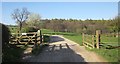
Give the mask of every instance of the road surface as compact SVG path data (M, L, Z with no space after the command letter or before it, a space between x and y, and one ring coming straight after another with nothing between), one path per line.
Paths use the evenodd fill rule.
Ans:
M37 55L29 55L24 57L23 59L27 62L106 62L103 58L97 55L96 53L86 50L84 46L80 46L80 45L68 39L63 37L64 36L58 35L52 35L50 38L50 42L49 46L45 47L42 51L43 52L41 52Z

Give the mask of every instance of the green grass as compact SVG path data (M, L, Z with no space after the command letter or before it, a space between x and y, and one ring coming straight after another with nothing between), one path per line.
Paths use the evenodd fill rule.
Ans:
M64 37L69 39L81 45L82 45L82 36L80 35L71 35L73 36L69 35L63 35Z
M46 34L53 35L75 35L75 33L63 32L55 32L51 30L47 29L41 29L42 34Z
M117 37L113 37L101 36L101 42L118 42L118 38Z
M119 57L118 54L118 49L93 49L90 51L94 51L95 52L104 58L109 62L118 62Z
M49 33L49 34L54 31L47 29L41 29L42 34L46 34Z
M118 46L118 38L117 37L113 37L101 36L101 42L105 44L108 44L114 46Z

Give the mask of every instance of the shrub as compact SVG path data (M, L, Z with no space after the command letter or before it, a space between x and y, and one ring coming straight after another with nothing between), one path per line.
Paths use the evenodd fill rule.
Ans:
M2 29L2 63L4 64L4 62L15 62L20 61L20 58L23 51L23 49L22 49L10 44L9 41L10 35L10 31L8 27L3 24L0 23L0 29ZM1 34L1 33L0 32L0 34Z
M0 28L2 28L2 47L3 51L2 49L3 53L5 50L3 50L9 47L9 42L10 32L8 27L3 24L0 23Z
M22 28L21 32L26 32L24 33L31 32L37 32L38 29L37 29L33 27L24 27L26 28Z
M47 35L43 35L43 41L45 42L49 42L50 41L50 37Z

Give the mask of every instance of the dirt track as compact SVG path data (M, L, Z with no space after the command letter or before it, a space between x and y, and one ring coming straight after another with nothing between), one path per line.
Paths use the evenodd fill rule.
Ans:
M59 35L54 35L50 37L51 39L50 43L48 47L44 48L42 52L36 56L28 56L23 59L26 60L28 62L105 62L107 61L103 60L104 59L93 52L86 50L84 46L78 46L80 45L74 42Z

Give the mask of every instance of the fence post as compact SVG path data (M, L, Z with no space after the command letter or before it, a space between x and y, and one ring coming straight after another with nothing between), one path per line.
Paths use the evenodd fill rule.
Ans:
M99 44L100 46L100 37L101 31L100 30L96 30L96 45L98 50L100 48Z
M94 49L95 47L95 42L94 37L96 36L92 35L92 44Z
M42 34L40 29L40 45L42 42Z
M20 36L19 32L20 34L19 29L16 34L17 34L17 37Z
M84 33L82 33L82 43L84 46Z
M34 43L36 49L37 45L37 34L35 34L35 45Z

